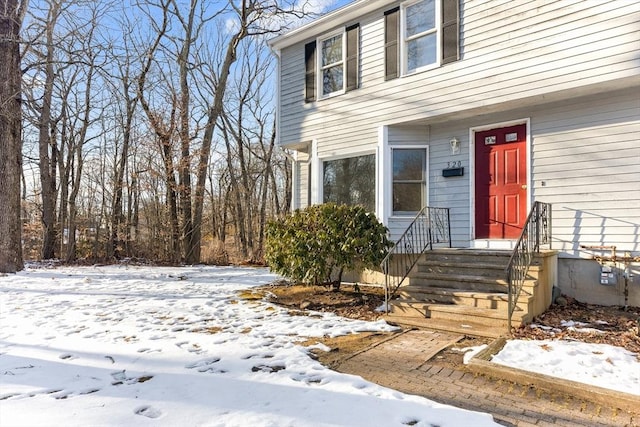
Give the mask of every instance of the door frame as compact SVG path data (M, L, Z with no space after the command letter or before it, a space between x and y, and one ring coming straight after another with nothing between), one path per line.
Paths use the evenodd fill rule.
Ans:
M523 118L514 120L492 123L469 128L469 153L470 159L469 163L470 189L469 234L471 247L481 248L512 249L516 240L504 239L476 239L475 214L476 205L475 194L475 170L476 166L475 151L475 133L496 128L506 127L525 124L526 128L525 134L526 136L526 177L527 193L526 197L527 213L531 210L532 190L531 133L530 118Z

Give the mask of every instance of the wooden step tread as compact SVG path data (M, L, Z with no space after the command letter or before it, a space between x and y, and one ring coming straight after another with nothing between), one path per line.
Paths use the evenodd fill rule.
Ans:
M427 260L418 261L416 265L421 266L449 267L470 268L478 268L499 270L504 271L508 265L502 264L481 263L480 260L477 262L457 262L449 261L431 260L427 259Z
M508 292L483 292L475 290L467 290L452 288L435 287L415 285L407 285L399 288L397 292L416 293L421 293L441 295L447 295L469 297L480 297L495 298L504 297L508 298Z
M494 278L485 276L481 276L458 274L441 274L425 272L414 272L408 278L424 279L428 279L446 281L471 282L480 283L494 284L507 286L508 284L506 278ZM538 281L535 279L528 279L524 281L532 283Z
M483 292L475 290L463 290L455 288L447 288L413 285L406 286L400 287L396 293L416 294L420 294L466 298L490 300L495 300L508 301L508 292ZM523 290L520 296L521 299L530 298L532 295Z
M441 319L430 319L415 317L408 317L396 316L392 314L383 316L384 320L391 324L403 326L407 326L435 330L461 333L467 335L496 338L507 334L506 328L498 328L484 325L480 323L469 321L460 322ZM513 325L517 325L516 321Z
M428 260L417 261L417 266L451 267L468 268L491 269L504 272L506 274L507 263L502 264L492 263L481 263L482 259L479 259L478 262L457 262L434 260L426 259ZM538 271L541 269L541 265L537 264L532 264L529 266L529 270L534 271Z
M505 256L510 257L513 251L508 249L484 249L462 248L437 248L430 251L426 252L426 254L432 254L437 255L441 254L460 255L476 255L479 257L488 256L492 256L496 257Z
M495 319L507 319L508 315L506 310L500 310L496 309L475 307L455 304L441 304L401 299L397 299L390 301L391 306L406 307L410 307L415 306L420 307L423 311L450 313L460 315L467 315L475 317L479 317ZM527 314L522 311L515 311L512 316L515 320L522 317Z

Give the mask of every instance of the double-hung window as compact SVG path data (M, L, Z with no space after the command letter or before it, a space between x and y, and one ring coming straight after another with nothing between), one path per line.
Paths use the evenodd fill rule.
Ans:
M459 19L458 0L409 0L399 7L386 11L384 15L385 29L385 79L388 80L455 61L459 59Z
M345 52L343 32L340 33L320 40L320 64L321 94L323 97L338 93L344 92L344 80Z
M426 148L392 148L392 164L393 172L392 185L393 215L402 215L415 214L421 210L426 204L427 188L426 190L427 174L427 152Z
M402 6L402 38L403 44L402 49L404 72L409 73L438 62L438 27L436 19L436 0L419 0Z
M305 45L305 102L312 102L319 98L325 98L359 88L359 59L360 29L359 24L355 24L321 37L316 40Z

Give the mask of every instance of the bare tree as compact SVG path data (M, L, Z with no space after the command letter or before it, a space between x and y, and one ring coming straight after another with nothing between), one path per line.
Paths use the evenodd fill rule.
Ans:
M2 0L0 4L0 67L2 78L0 82L0 175L2 179L0 183L0 249L0 272L6 273L19 271L23 269L22 246L22 228L20 202L20 181L22 173L21 91L20 46L20 31L28 1Z
M140 103L161 143L170 194L169 203L173 197L171 187L179 200L180 241L182 248L182 260L188 263L198 262L200 258L204 201L212 145L218 121L223 113L229 78L245 39L263 36L273 31L264 25L267 18L286 13L274 3L262 0L242 0L239 5L231 1L214 10L210 3L199 0L191 0L188 5L172 0L160 0L155 3L147 2L145 6L151 6L159 12L153 13L146 10L154 36L145 52L138 86ZM160 111L152 106L152 95L163 84L167 102L171 106L171 114L160 117ZM224 22L218 21L217 32L219 39L215 44L203 39L204 30L209 23L213 23L218 16L224 18ZM193 87L198 85L194 72L208 81L207 88L197 87L200 103L196 106L192 100ZM173 144L176 139L179 145L177 162L173 163ZM157 73L155 83L150 85L149 78L155 64ZM252 239L254 233L241 231L242 239ZM249 177L241 174L239 177L247 187ZM198 117L203 114L206 119L201 127ZM175 82L171 71L173 66L177 77ZM243 222L241 227L253 227L249 223ZM252 205L245 200L241 205L247 207ZM176 20L179 25L171 26ZM195 175L195 189L192 181ZM236 200L237 210L241 208ZM195 164L195 174L191 170ZM246 243L242 249L246 253ZM161 70L160 63L166 67Z
M123 255L152 257L162 261L194 263L201 261L204 234L206 243L235 233L244 258L256 261L261 258L263 227L268 217L278 214L288 203L287 191L280 188L287 180L287 160L275 147L272 100L265 85L274 60L266 51L263 37L277 30L271 27L280 17L295 13L294 7L267 0L210 2L203 0L140 0L120 5L109 0L45 0L30 10L26 23L30 41L25 69L27 145L36 147L40 182L24 193L41 212L43 236L42 257L60 255L70 261L79 256L118 258ZM105 29L122 10L122 35ZM109 22L91 12L109 7ZM227 144L221 153L214 153L224 140ZM109 96L109 102L101 102L101 96Z
M41 258L48 259L55 257L56 232L55 227L56 193L56 166L57 146L52 143L51 133L52 111L52 102L55 76L54 61L54 52L55 48L54 31L62 9L62 1L52 0L49 6L48 15L44 24L45 31L44 52L39 53L41 60L44 64L44 78L42 98L38 110L38 125L39 155L42 207L43 239Z
M117 79L120 84L117 88L122 102L122 109L117 116L122 137L120 149L114 153L114 175L112 205L112 209L110 221L110 231L107 253L108 258L120 256L118 249L120 241L124 239L127 256L131 255L129 226L131 214L127 215L127 222L125 218L123 208L125 176L127 169L132 139L133 126L138 99L135 91L133 78L131 74L131 59L127 56L123 58L116 58L117 64ZM129 204L129 212L132 212L133 205ZM124 224L125 230L121 230ZM114 146L118 147L117 141Z
M225 144L225 152L233 202L234 221L240 252L245 259L254 262L261 260L263 247L263 235L268 215L278 214L278 208L270 208L269 197L278 199L278 193L272 184L278 182L272 163L274 158L275 138L275 116L267 83L272 62L261 39L246 41L238 63L244 72L240 75L236 75L230 87L230 94L225 105L220 126Z

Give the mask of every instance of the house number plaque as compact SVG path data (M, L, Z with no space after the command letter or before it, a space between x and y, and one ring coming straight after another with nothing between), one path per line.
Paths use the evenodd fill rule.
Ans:
M485 137L485 145L492 145L496 143L496 136L489 136Z
M507 133L505 136L505 141L508 142L513 142L517 141L518 137L517 133Z

